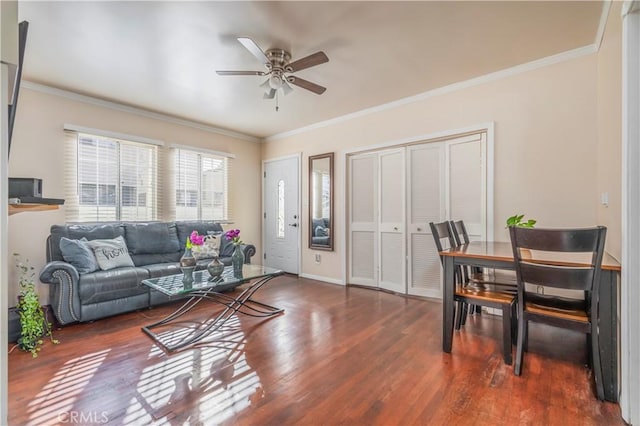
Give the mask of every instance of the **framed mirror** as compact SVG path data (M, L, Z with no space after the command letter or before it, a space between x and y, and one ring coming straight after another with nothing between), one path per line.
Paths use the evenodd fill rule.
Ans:
M309 248L319 250L325 250L332 251L334 246L333 205L333 173L334 153L327 153L309 157Z

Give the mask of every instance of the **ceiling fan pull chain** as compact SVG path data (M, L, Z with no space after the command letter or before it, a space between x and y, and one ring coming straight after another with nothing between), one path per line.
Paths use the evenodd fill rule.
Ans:
M278 94L277 90L275 95L276 103L276 107L275 109L277 113L279 110L278 98Z

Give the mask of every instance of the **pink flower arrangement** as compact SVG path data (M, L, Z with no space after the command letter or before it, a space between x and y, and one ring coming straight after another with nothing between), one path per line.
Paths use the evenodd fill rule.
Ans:
M224 233L224 235L227 241L231 241L234 245L240 245L244 243L240 240L239 234L240 236L240 230L238 229L232 229L228 231Z
M204 244L205 236L203 235L199 235L197 231L194 230L187 239L186 244L186 248L190 249L194 246L200 246Z

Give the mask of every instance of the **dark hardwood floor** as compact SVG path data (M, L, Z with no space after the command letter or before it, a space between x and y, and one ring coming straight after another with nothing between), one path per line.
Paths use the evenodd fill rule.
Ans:
M84 424L137 425L155 424L340 425L482 425L608 425L623 424L617 404L596 401L590 371L585 365L585 337L581 334L532 324L522 377L514 377L512 368L503 363L500 347L502 322L488 315L472 318L454 338L452 355L441 352L441 303L404 297L361 288L337 286L285 275L272 281L257 294L259 300L285 309L285 314L265 320L240 315L221 342L206 344L167 356L139 329L176 309L175 305L127 314L90 323L67 326L55 333L61 344L46 343L38 359L15 349L9 356L9 420L11 425ZM201 304L190 316L206 316L213 306Z

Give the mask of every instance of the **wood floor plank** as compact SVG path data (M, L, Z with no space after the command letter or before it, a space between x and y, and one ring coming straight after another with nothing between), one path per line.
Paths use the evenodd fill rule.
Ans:
M210 342L167 356L139 328L168 315L178 305L170 305L100 320L93 323L71 325L55 332L59 345L46 344L37 359L15 349L9 356L9 420L11 425L87 424L134 425L160 424L295 425L399 425L454 424L459 425L622 424L619 405L595 400L590 370L586 366L585 336L533 323L530 328L530 341L522 376L514 377L512 367L503 364L501 350L501 321L489 315L471 317L461 331L455 333L451 355L441 352L441 304L437 301L405 297L357 287L344 287L286 275L272 281L256 295L260 301L286 309L284 314L266 320L239 315L224 332L224 341ZM202 304L188 314L192 320L207 316L215 306Z

